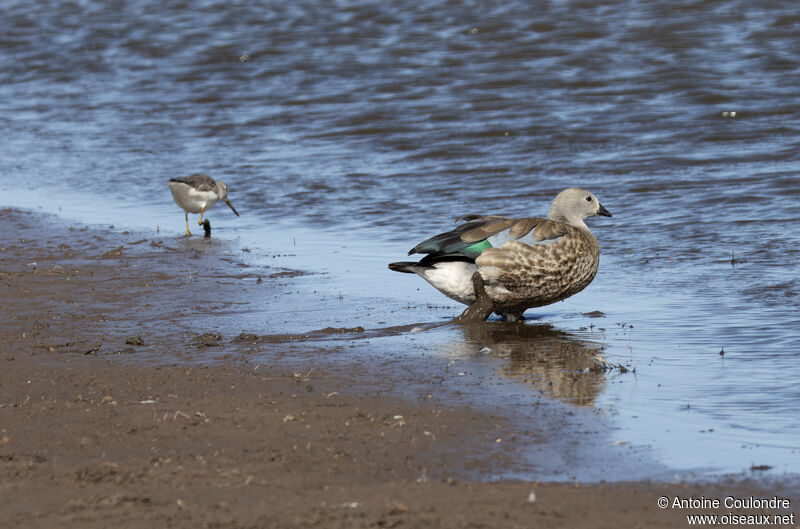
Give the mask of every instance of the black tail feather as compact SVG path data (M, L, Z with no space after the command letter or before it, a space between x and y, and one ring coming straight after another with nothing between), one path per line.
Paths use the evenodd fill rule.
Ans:
M461 261L470 263L474 263L476 261L469 257L458 254L429 254L419 261L417 262L395 262L388 265L391 270L406 273L417 273L413 268L420 269L429 268L433 268L436 263L455 261Z
M389 269L397 272L406 273L415 273L411 268L419 263L413 262L395 262L388 265Z

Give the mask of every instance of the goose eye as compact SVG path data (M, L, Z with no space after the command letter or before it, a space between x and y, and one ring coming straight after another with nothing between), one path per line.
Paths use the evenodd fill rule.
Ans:
M586 199L587 202L591 202L592 201L592 197L591 196L587 196Z

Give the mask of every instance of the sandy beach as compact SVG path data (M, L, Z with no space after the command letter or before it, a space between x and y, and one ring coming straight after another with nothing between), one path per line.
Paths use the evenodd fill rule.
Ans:
M8 209L0 211L0 319L2 323L0 354L0 488L0 526L5 527L448 527L687 527L686 514L754 513L753 509L661 509L656 502L662 497L768 497L786 495L796 504L797 483L723 479L712 483L665 482L565 483L495 481L491 477L515 466L515 447L536 436L559 439L558 421L542 415L540 431L521 431L505 417L436 398L407 398L386 390L387 382L369 369L356 365L298 367L287 344L283 362L251 362L249 352L263 346L264 340L237 327L218 334L213 323L220 312L255 310L241 301L243 290L275 286L293 274L287 270L259 274L258 281L233 258L224 261L203 254L203 238L196 238L197 251L177 250L174 240L95 227L71 226L55 217ZM190 260L206 273L186 278L185 261ZM764 515L791 514L792 510L760 509ZM198 291L186 285L208 285Z

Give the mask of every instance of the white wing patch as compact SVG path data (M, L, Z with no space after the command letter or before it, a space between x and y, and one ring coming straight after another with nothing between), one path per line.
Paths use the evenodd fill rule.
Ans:
M524 236L518 239L514 239L509 235L510 229L509 228L487 238L487 241L495 248L501 248L506 243L510 241L517 241L531 246L536 245L547 245L559 241L561 237L539 241L535 240L535 230L531 230Z

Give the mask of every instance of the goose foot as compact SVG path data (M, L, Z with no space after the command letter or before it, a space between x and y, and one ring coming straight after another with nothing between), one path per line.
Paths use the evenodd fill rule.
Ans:
M476 301L465 310L461 315L454 319L455 322L463 323L482 322L486 321L494 310L494 306L485 289L483 279L479 272L475 271L472 277L473 285L476 297Z

